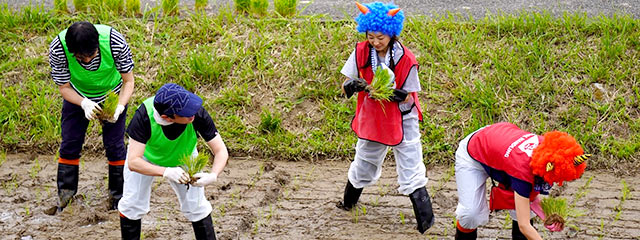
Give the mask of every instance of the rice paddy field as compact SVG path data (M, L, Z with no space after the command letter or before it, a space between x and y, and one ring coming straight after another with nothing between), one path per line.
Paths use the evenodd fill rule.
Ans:
M436 213L436 225L424 235L418 235L409 198L398 194L393 158L388 158L379 185L365 189L358 211L344 212L334 206L342 196L349 162L353 157L356 138L349 126L355 111L355 99L346 99L339 89L344 77L338 72L356 44L366 38L356 32L354 19L334 19L319 15L306 16L279 14L270 10L256 14L229 8L213 13L164 9L161 4L144 12L130 12L117 6L91 5L84 11L70 12L29 5L19 9L0 4L0 148L0 229L3 239L38 239L119 238L118 212L105 210L107 166L98 124L91 123L81 161L79 192L71 207L52 217L42 211L56 203L56 154L60 141L60 114L62 99L49 74L48 45L57 34L77 20L110 25L124 35L133 52L136 88L128 109L129 119L139 104L167 82L183 85L202 97L232 155L224 174L206 192L214 207L214 223L219 239L452 239L455 231L453 220L457 198L452 168L457 141L481 126L506 120L538 135L554 129L569 132L583 145L585 152L594 154L583 178L553 190L577 209L563 232L552 234L536 223L545 239L640 239L640 202L637 191L640 160L640 20L623 15L589 17L578 13L554 15L526 11L517 15L489 15L481 19L452 15L407 17L400 42L412 50L420 64L419 74L422 90L419 95L426 116L420 126L424 158L430 180L428 184ZM193 239L190 223L180 215L172 189L157 178L150 214L142 220L145 239ZM490 224L480 230L479 237L487 239L510 238L510 220L504 212L492 213Z

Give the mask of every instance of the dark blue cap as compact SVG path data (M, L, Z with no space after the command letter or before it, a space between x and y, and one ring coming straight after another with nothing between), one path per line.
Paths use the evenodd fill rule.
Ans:
M190 117L195 115L200 110L203 101L200 97L178 85L173 83L169 83L162 86L156 93L154 100L154 105L158 106L162 106L163 110L158 109L162 114L170 116L176 114L182 117Z

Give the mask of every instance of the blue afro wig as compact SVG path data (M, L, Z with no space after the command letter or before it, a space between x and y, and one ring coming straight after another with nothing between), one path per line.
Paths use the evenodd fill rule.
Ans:
M365 5L369 10L369 12L365 14L361 13L355 19L358 24L357 29L360 33L371 32L379 32L391 37L398 36L401 32L403 27L404 15L403 11L399 11L393 16L388 15L389 10L398 8L398 6L392 3L387 4L379 2L373 2Z

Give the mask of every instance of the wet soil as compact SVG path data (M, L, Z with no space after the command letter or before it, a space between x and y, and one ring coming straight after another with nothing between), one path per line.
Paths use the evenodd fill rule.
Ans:
M334 206L342 197L349 161L288 162L269 159L233 158L214 184L206 188L207 197L214 207L212 214L218 239L452 239L455 232L453 221L457 200L455 180L448 166L431 167L428 173L430 180L427 185L433 201L437 223L422 236L415 229L415 219L409 198L398 193L394 161L386 160L381 180L374 186L365 188L357 211L343 211ZM67 208L52 216L44 212L55 205L57 196L55 184L57 164L53 155L9 155L0 168L0 225L1 239L120 239L119 214L114 210L107 210L107 160L102 158L89 158L81 161L79 192ZM554 189L553 194L566 197L580 214L569 218L564 231L550 234L537 220L535 226L545 239L640 239L640 195L636 189L640 181L636 176L617 177L605 171L587 171L582 178L561 188ZM162 178L156 178L153 187L150 213L142 219L144 239L194 239L191 225L180 212L174 192ZM490 224L479 229L479 239L510 239L511 223L506 212L491 213Z

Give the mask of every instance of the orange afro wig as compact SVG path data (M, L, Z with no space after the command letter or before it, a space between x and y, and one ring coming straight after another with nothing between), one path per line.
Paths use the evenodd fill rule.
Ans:
M544 134L542 143L534 149L530 165L534 175L542 177L548 184L558 183L561 187L564 181L571 181L581 177L586 167L586 162L579 161L574 163L575 158L583 154L583 149L574 138L566 133L557 131L552 131Z

